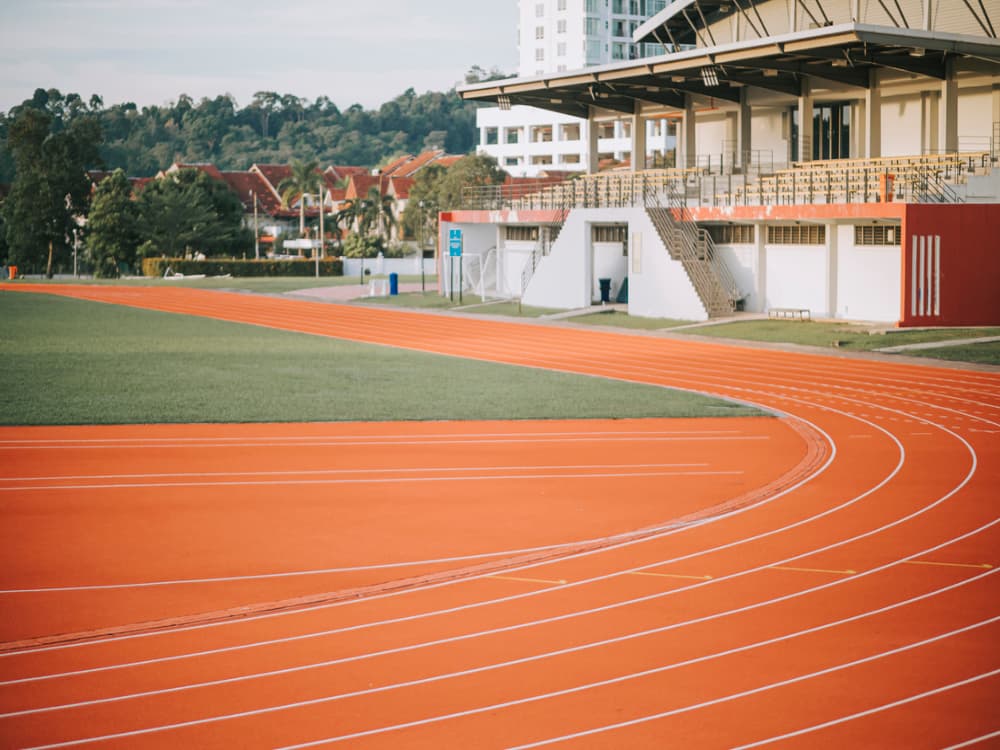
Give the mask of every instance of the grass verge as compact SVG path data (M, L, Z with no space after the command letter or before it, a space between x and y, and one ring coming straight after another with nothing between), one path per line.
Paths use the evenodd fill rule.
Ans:
M0 292L0 348L0 375L6 397L0 424L97 424L175 422L341 421L744 416L762 413L742 405L661 388L406 351L226 322L43 295Z

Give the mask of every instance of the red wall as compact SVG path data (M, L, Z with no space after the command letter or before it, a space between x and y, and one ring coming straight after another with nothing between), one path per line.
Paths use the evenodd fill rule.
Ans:
M921 205L907 203L902 226L902 283L900 326L929 326L1000 325L1000 204ZM925 292L932 295L938 291L940 315L919 312L919 292L917 296L918 312L913 315L913 237L940 236L940 270L939 287ZM920 279L926 285L926 275Z

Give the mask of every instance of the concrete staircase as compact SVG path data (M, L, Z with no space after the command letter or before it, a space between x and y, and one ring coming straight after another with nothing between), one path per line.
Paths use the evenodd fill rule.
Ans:
M671 257L681 262L710 318L726 317L733 314L742 295L729 270L718 256L711 238L706 231L690 220L677 221L671 208L657 207L647 207L646 211Z

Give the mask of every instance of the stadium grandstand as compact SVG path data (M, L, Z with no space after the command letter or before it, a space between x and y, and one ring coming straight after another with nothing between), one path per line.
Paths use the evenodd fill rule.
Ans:
M587 119L590 138L587 173L546 186L513 184L469 190L463 209L441 215L442 248L454 228L462 230L463 252L493 265L494 293L544 307L574 309L605 301L627 303L630 315L704 320L740 311L872 321L904 326L997 324L1000 320L1000 168L1000 2L924 0L674 0L635 30L634 44L662 44L667 54L575 70L472 84L458 90L466 100L531 106ZM632 141L625 168L601 171L597 124L627 120ZM650 120L665 120L677 136L671 167L650 169L644 135ZM443 272L444 292L455 281Z

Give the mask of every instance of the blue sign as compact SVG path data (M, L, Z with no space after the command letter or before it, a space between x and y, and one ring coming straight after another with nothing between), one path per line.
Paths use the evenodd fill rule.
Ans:
M452 257L461 257L463 248L463 238L461 229L449 229L449 255Z

